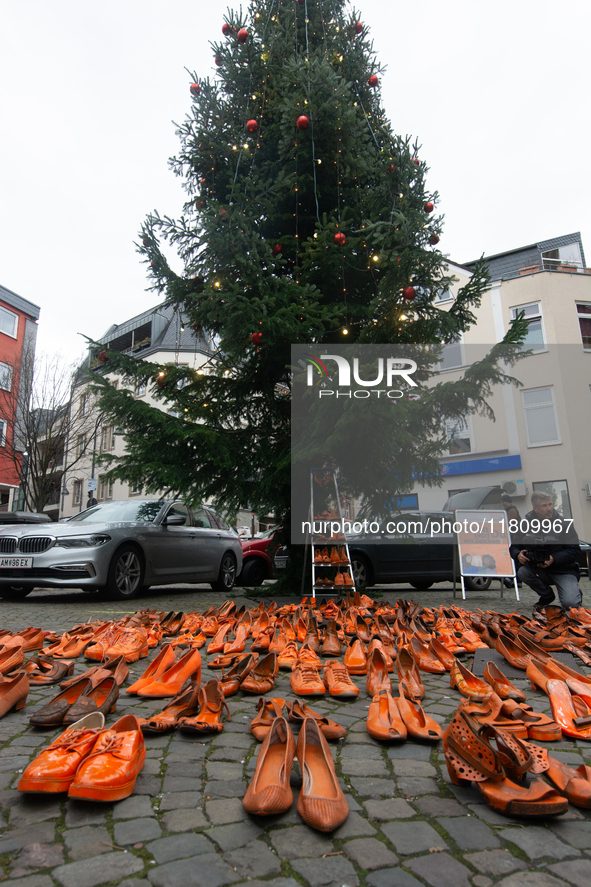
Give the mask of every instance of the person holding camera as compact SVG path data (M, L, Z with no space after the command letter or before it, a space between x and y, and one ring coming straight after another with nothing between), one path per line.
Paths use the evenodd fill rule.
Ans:
M582 594L578 584L579 568L577 557L579 550L579 539L572 522L562 517L553 507L552 498L547 494L535 491L531 497L532 510L526 514L520 523L525 525L526 531L511 544L510 554L517 563L517 577L538 594L539 599L533 610L538 611L556 600L552 585L556 586L560 604L567 614L571 607L579 607L582 603Z

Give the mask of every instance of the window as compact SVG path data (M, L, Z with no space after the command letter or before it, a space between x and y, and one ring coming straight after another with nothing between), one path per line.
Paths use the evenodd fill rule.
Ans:
M99 477L99 499L102 500L108 499L112 499L113 489L113 481L105 477Z
M7 391L11 391L12 379L12 375L13 369L10 365L0 362L0 388Z
M541 303L532 303L534 304L518 306L511 309L511 318L515 319L518 313L523 312L528 323L528 331L523 345L524 349L536 352L546 350L546 344L541 307Z
M144 396L146 393L146 383L144 382L138 382L136 385L135 389L135 393L137 397Z
M552 445L561 443L554 397L553 386L521 391L524 413L527 441L529 447Z
M142 483L138 480L137 480L130 482L129 491L129 495L140 495L142 491Z
M83 455L85 451L86 445L86 435L82 434L77 437L76 446L76 456L79 457Z
M435 298L435 304L446 302L453 300L453 295L450 289L441 289L436 292Z
M0 419L0 446L5 446L6 441L7 423L4 419Z
M101 431L100 450L101 453L106 452L111 448L112 426L104 426Z
M194 521L194 525L198 527L209 528L214 526L211 522L210 516L204 509L200 508L194 508L193 511Z
M80 505L82 500L82 480L75 480L73 484L73 494L72 492L73 500L73 505L76 506Z
M470 416L453 419L445 422L445 437L448 442L448 451L449 455L457 455L473 452L471 425Z
M551 497L554 508L563 518L568 519L572 518L571 506L568 488L568 484L566 480L535 482L532 484L533 490L545 493Z
M443 371L448 370L462 366L464 362L462 340L460 336L458 339L448 344L444 345L441 353L441 357L438 366L438 370Z
M83 393L80 398L80 414L83 416L87 414L88 406L88 393Z
M18 320L18 315L15 314L5 309L0 307L0 331L14 338L17 338Z
M582 341L584 349L585 350L591 351L591 304L587 304L577 303L577 311Z
M168 511L166 516L167 518L174 517L184 517L184 526L190 526L191 523L189 513L187 506L182 503L178 502L174 503Z

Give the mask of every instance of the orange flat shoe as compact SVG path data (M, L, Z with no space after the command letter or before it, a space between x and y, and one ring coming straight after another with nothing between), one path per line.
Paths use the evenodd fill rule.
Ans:
M405 697L403 688L399 684L399 691L400 695L394 700L398 708L402 720L407 730L408 735L421 740L438 741L442 736L442 729L436 721L425 713L419 701L417 700L413 701Z
M368 671L368 658L362 643L359 639L355 639L347 649L344 656L344 664L350 674L359 675L366 675Z
M32 762L28 764L19 780L17 788L22 792L35 792L52 793L67 792L82 761L92 750L99 735L104 730L104 716L100 713L96 712L88 715L72 725L46 748L40 752Z
M316 720L324 736L328 740L337 740L346 737L346 729L334 721L314 711L306 704L300 700L295 700L288 704L288 713L289 721L300 726L304 723L305 718L310 717Z
M339 657L341 654L342 646L338 636L338 632L336 622L334 618L332 618L327 621L324 638L321 648L321 652L322 656Z
M142 686L137 692L138 696L154 698L173 697L180 691L188 679L194 680L199 685L201 681L201 658L199 650L189 650L173 665L160 675L158 679Z
M591 686L587 677L577 673L575 670L551 660L544 662L534 659L528 663L526 673L531 685L532 689L538 688L547 694L547 682L551 679L565 681L571 693L582 697L587 705L591 707Z
M31 684L48 685L58 683L72 673L74 669L74 662L56 661L53 658L42 655L36 657L32 657L24 666L22 670L26 672L29 676L29 680Z
M4 679L0 683L0 718L4 717L9 711L13 710L17 711L22 709L26 704L27 698L29 691L29 675L25 672L19 672L13 677Z
M133 628L129 629L123 629L114 643L106 648L103 658L110 659L116 658L123 655L127 663L134 662L149 655L149 649L147 633L143 628Z
M500 668L493 662L489 661L485 668L483 676L486 681L492 686L494 690L501 699L506 699L510 698L519 701L525 701L526 697L524 693L513 685L504 674Z
M346 698L353 698L359 696L359 688L352 681L345 665L336 660L331 659L326 661L323 668L323 677L325 686L328 690L331 696Z
M90 687L73 702L66 712L62 721L65 726L71 725L86 715L98 711L104 715L115 712L117 700L119 695L119 688L113 676L109 675L97 684Z
M43 707L32 714L28 721L33 725L44 727L53 727L62 725L65 716L70 708L79 697L92 689L93 685L90 679L82 678L77 681L46 703Z
M322 663L320 658L311 646L307 643L303 643L298 653L297 665L310 665L316 667L320 667Z
M476 702L484 702L491 696L493 689L490 684L476 676L471 672L456 659L450 671L450 687L455 687L465 696Z
M302 696L310 696L325 695L326 691L324 683L316 667L311 665L304 665L296 664L293 669L290 675L290 685L294 694Z
M548 768L543 774L559 792L566 797L570 804L591 810L591 767L584 764L574 769L551 756L543 749L539 749L547 755Z
M348 804L339 784L329 747L316 721L312 718L306 718L300 730L297 745L297 756L301 771L303 782L297 804L297 811L307 825L322 832L330 832L342 825L348 817L349 809Z
M407 730L396 703L389 689L382 689L375 694L369 707L366 725L367 732L374 738L383 741L404 741L407 737Z
M253 653L242 655L238 654L238 658L230 670L225 674L222 668L222 677L220 681L222 692L225 698L235 694L238 690L244 680L252 670L257 662L258 654Z
M138 717L138 722L144 735L159 735L167 732L178 726L178 722L181 717L191 717L197 713L199 692L200 688L198 684L191 684L187 689L183 690L166 705L162 712L146 719Z
M22 640L18 639L18 642L4 648L0 655L0 674L4 675L16 670L22 666L24 662L24 648Z
M591 722L585 723L589 718L582 716L575 706L575 699L572 695L565 681L550 679L547 683L547 690L554 719L564 735L574 738L591 741Z
M562 737L562 730L558 723L547 715L534 711L531 706L524 703L519 703L512 699L503 700L502 712L508 719L515 719L525 724L530 739L541 741L559 741Z
M281 698L273 697L266 700L262 696L257 704L257 710L258 714L253 718L250 724L250 731L260 743L265 739L270 728L274 720L279 717L283 717L283 710L286 704L285 700Z
M403 688L405 697L417 700L425 697L425 688L422 682L416 663L408 650L403 647L399 649L396 661L396 668L400 684Z
M180 717L177 722L179 729L188 732L201 734L206 733L220 733L223 729L222 717L225 709L229 721L231 716L222 692L220 682L216 679L211 679L201 689L198 696L199 712L195 717Z
M137 718L133 715L126 714L108 728L100 733L90 754L82 761L68 790L69 797L108 802L121 800L132 794L138 776L144 766L145 756L145 748L143 736Z
M125 692L129 694L137 694L141 688L157 679L175 663L175 655L173 647L169 644L165 644L157 655L148 666L144 672Z
M256 815L276 815L284 812L292 806L293 794L290 784L290 777L295 751L295 742L292 731L284 717L278 716L273 721L261 746L253 775L243 799L243 806L250 813Z
M248 693L259 695L263 695L273 688L278 670L278 663L277 654L273 653L269 653L259 659L242 682L241 685L242 690Z
M388 665L384 653L379 647L375 647L369 657L366 684L367 694L372 698L381 690L392 690L391 681L388 672Z

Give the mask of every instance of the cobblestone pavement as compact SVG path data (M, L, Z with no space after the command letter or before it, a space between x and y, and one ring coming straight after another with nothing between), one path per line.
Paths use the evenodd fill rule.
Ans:
M28 716L57 692L56 687L34 688L24 710L7 714L0 722L0 859L7 887L97 887L106 883L128 887L220 887L232 884L275 887L369 885L373 887L487 887L495 882L507 887L587 887L591 882L591 812L570 806L567 815L539 822L503 817L484 804L477 789L451 786L440 747L410 742L382 746L366 734L365 723L369 701L365 694L365 678L354 678L362 690L357 701L339 702L328 697L312 705L348 728L347 738L332 746L338 774L352 810L345 824L329 836L315 832L303 825L295 809L300 777L293 767L294 804L288 813L273 818L250 817L240 804L260 748L248 730L258 697L237 695L228 700L233 719L209 742L178 734L146 739L147 759L133 796L116 804L76 802L61 796L43 798L16 792L17 777L36 752L62 731L42 731L28 726ZM61 631L82 620L121 614L146 605L166 610L195 610L221 602L220 595L202 588L153 590L132 606L77 592L38 591L19 604L0 601L1 625L15 631L33 625ZM426 710L443 725L448 722L460 698L444 676L424 675ZM520 605L509 590L502 601L496 584L488 592L469 593L465 607L530 613L536 596L524 588ZM394 601L401 596L431 607L452 601L451 586L441 584L424 593L398 585L383 589L381 598ZM557 758L575 767L584 762L591 764L591 744L567 740L546 745ZM143 717L161 710L163 703L121 696L117 716L127 710ZM546 698L518 680L537 710L550 711ZM286 674L281 672L272 695L293 699ZM255 603L261 598L255 591L246 598L237 590L235 601ZM147 659L130 666L133 677L143 673ZM591 600L589 580L582 581L588 604ZM86 669L85 661L77 660L76 673ZM213 675L204 667L203 680Z

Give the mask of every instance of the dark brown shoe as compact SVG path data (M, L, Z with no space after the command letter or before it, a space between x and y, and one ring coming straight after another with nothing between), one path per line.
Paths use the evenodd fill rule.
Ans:
M69 726L92 712L99 712L105 715L116 710L116 704L119 694L119 688L114 677L109 675L97 685L89 689L76 700L66 713L62 723Z
M30 723L36 726L47 727L59 726L63 724L64 718L73 704L86 692L92 689L92 684L90 680L82 678L72 685L64 690L31 716L29 719Z

